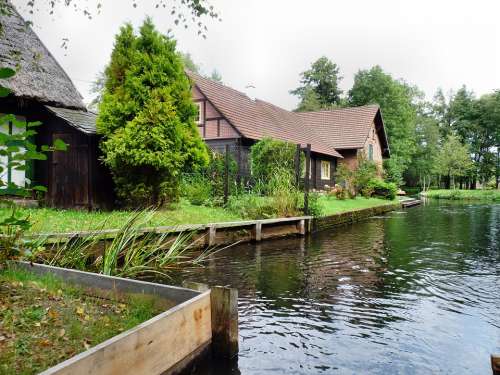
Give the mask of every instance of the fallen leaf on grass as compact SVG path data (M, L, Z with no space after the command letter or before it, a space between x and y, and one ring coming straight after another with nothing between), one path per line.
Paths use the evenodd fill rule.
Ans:
M58 334L59 337L63 337L65 334L65 329L61 329Z
M56 319L59 317L59 313L55 310L51 308L50 307L47 313L49 317L50 318L55 320Z
M76 313L79 315L84 315L85 312L83 308L81 307L77 307L76 309Z
M39 341L39 345L46 347L51 346L51 342L47 339L43 339Z

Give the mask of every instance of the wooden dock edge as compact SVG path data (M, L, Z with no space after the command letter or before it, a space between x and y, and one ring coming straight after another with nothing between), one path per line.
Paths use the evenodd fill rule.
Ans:
M303 236L308 233L313 216L301 216L295 217L227 222L204 224L169 226L149 227L138 230L139 234L157 233L158 234L168 233L174 236L183 233L192 233L195 239L193 247L210 247L218 245L228 245L237 242L258 242L269 239L290 236L294 235ZM111 241L120 231L117 229L108 229L106 230L82 231L63 233L43 233L27 235L25 239L42 239L49 244L64 243L79 238L83 238L91 236L99 236L102 241Z
M202 284L191 284L196 290L107 276L85 272L25 262L15 262L16 266L40 275L51 273L70 283L87 287L122 293L140 293L177 301L177 305L141 324L44 371L39 375L81 375L93 373L103 375L121 374L170 375L177 374L187 367L196 359L211 350L215 357L230 359L238 353L238 327L237 290L225 287L214 287L210 289Z

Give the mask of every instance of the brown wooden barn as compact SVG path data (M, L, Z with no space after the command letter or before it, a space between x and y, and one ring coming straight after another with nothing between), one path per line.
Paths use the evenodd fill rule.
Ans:
M50 145L57 137L68 144L68 151L49 153L47 161L37 161L28 166L26 171L7 170L1 177L5 182L14 182L19 185L39 184L47 187L46 202L50 206L67 208L72 207L86 209L104 208L114 203L112 182L109 171L99 162L98 137L96 133L95 120L96 115L86 109L81 96L68 76L34 32L11 5L9 13L0 15L2 30L0 41L0 66L11 67L17 71L17 75L1 83L13 91L9 97L0 99L0 114L13 114L30 122L41 121L42 125L35 130L39 133L34 138L37 145ZM1 124L3 132L15 131L10 124ZM2 194L13 193L7 189L3 189Z

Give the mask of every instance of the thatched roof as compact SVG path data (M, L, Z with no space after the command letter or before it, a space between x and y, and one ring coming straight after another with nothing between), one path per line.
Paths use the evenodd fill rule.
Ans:
M15 96L28 99L33 99L46 104L71 108L85 109L81 96L66 73L35 33L10 3L6 1L11 10L8 15L0 14L1 31L0 38L0 67L12 67L17 70L17 74L8 80L2 81L2 85L10 88Z

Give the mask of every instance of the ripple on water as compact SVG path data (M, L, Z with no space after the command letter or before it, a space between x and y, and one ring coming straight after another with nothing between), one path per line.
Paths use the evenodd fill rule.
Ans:
M239 371L244 374L357 374L362 373L385 374L417 374L440 373L471 374L490 373L488 358L491 352L500 351L500 251L500 205L440 205L424 206L375 218L366 222L340 228L305 239L280 240L254 245L244 245L222 251L203 269L185 270L178 276L215 284L230 284L239 289L240 345Z

